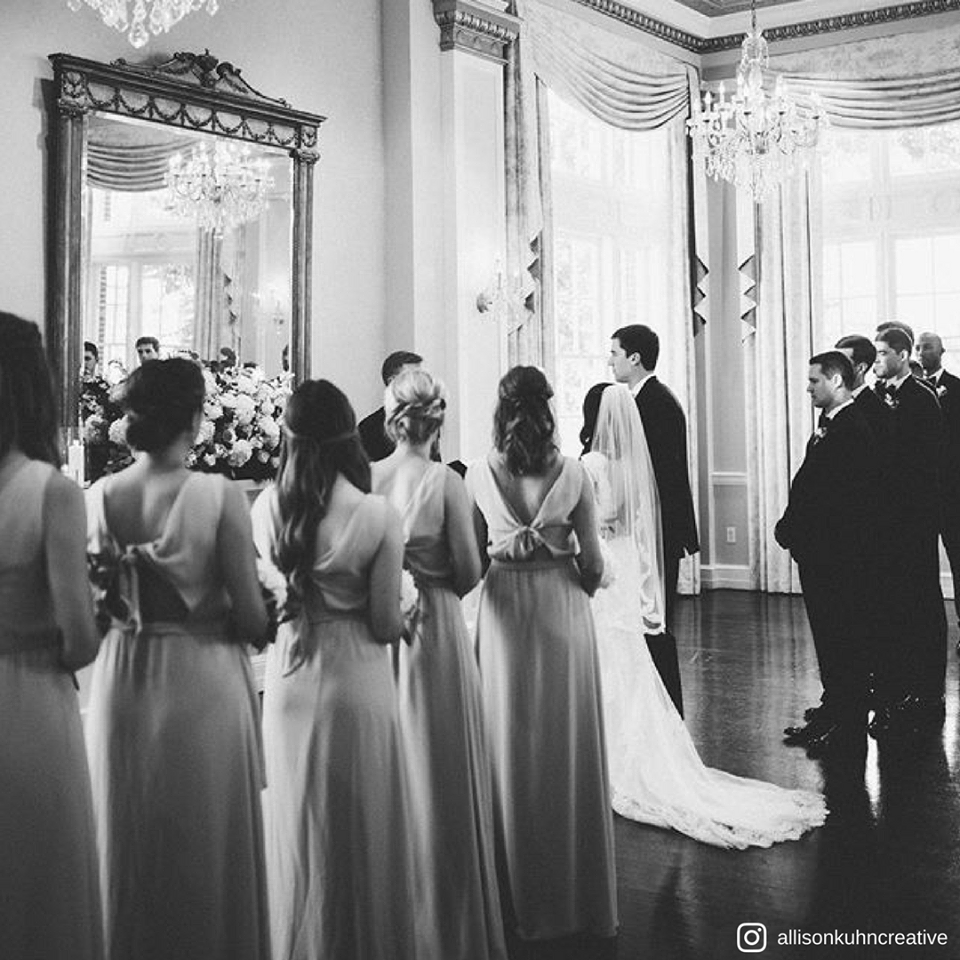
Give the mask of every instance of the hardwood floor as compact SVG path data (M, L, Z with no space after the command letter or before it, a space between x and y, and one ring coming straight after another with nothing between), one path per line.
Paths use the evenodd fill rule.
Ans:
M713 960L749 956L736 948L737 925L762 922L767 927L767 948L760 956L780 958L867 958L960 960L960 811L958 709L957 627L950 626L947 686L947 716L943 731L900 748L865 739L863 746L825 760L809 760L803 750L782 745L781 728L800 719L804 708L818 701L819 687L812 645L801 598L718 590L680 603L677 627L688 726L706 763L734 773L768 780L784 786L824 789L831 811L826 824L799 841L740 852L712 848L680 835L616 818L620 932L615 942L510 943L511 960ZM947 935L947 945L805 945L800 935L857 932Z

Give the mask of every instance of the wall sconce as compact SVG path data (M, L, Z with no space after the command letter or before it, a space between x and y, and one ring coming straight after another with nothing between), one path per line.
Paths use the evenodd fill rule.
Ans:
M506 278L499 259L496 264L494 276L486 288L478 293L476 299L476 309L481 315L490 314L497 323L505 321L511 331L524 323L527 313L523 292L519 282L512 282Z

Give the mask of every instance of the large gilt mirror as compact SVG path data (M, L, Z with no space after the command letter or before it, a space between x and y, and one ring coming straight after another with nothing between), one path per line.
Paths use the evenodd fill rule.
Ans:
M215 368L218 364L257 369L270 378L289 371L298 380L309 376L312 179L321 116L300 112L251 88L234 66L207 54L179 53L160 65L104 64L58 53L50 57L54 68L51 248L51 280L47 340L61 391L64 434L68 439L76 428L81 379L92 372L84 344L96 345L98 372L109 384L123 379L155 342L160 356L189 355Z

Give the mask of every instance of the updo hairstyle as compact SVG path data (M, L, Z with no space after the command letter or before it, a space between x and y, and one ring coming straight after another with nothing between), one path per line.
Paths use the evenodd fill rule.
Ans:
M175 357L146 363L136 369L126 381L123 393L122 404L127 420L126 441L132 448L149 453L155 453L166 449L180 435L191 428L195 416L202 410L205 394L205 385L202 371L198 364L185 358Z
M508 471L515 476L536 475L545 472L556 454L555 419L549 402L553 395L552 389L541 369L531 366L515 366L504 375L499 384L497 405L494 416L494 445L503 457Z
M401 440L414 445L424 444L439 431L445 419L446 393L443 383L422 369L410 369L392 379L385 391L385 432L395 443Z
M12 314L0 311L0 457L15 447L29 458L44 461L58 467L60 463L57 441L57 411L51 375L43 348L40 331L36 324Z
M366 494L371 490L370 464L357 433L355 414L346 396L332 383L326 380L306 380L294 390L285 407L283 443L276 484L280 526L273 557L277 566L287 577L288 583L295 597L302 599L314 563L316 530L328 510L330 494L338 474Z

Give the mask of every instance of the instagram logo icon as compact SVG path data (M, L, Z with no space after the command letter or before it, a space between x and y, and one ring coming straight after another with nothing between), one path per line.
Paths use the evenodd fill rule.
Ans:
M740 923L737 929L737 946L739 951L743 953L760 953L766 949L767 941L767 931L764 923L754 922Z

